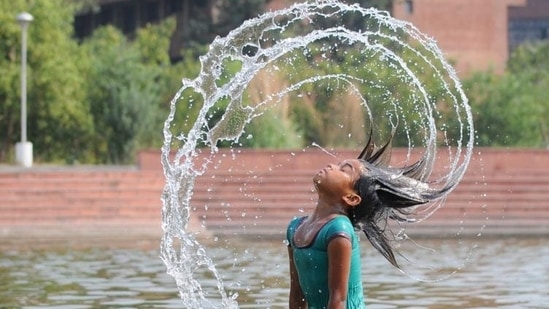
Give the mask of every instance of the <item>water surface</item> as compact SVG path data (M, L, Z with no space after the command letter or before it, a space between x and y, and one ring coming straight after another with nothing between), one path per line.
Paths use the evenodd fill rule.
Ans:
M0 308L182 308L173 278L167 275L165 266L159 258L158 244L152 241L146 245L137 241L133 244L129 242L119 248L95 242L87 247L84 241L77 246L71 243L53 245L29 246L21 239L19 245L1 246L0 261ZM426 282L416 280L394 269L364 241L362 241L364 284L368 308L545 308L549 302L549 269L545 258L549 255L549 240L541 236L525 238L486 238L464 239L460 245L466 253L474 243L478 246L462 268L448 278ZM222 237L205 241L208 252L213 258L223 278L227 290L230 295L238 293L237 298L240 308L286 308L288 289L288 266L285 243L278 239L253 240L238 238ZM445 244L439 240L421 239L420 244L438 249L436 254L422 255L419 265L440 265ZM206 296L218 297L215 290L216 279L205 269L201 278ZM429 276L443 278L454 269L435 269Z

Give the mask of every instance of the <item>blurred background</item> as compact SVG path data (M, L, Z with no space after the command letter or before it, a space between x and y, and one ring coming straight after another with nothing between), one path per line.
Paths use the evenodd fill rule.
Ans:
M160 147L164 140L162 129L172 100L183 78L194 79L201 69L200 59L216 36L224 36L247 20L268 11L289 7L291 0L12 0L0 2L0 242L0 308L181 308L175 285L158 256L162 188L166 184L160 160ZM430 277L446 278L425 283L392 268L364 242L363 255L366 300L371 308L540 308L547 304L547 257L549 162L549 0L365 0L344 2L387 11L396 18L410 21L422 32L434 38L457 73L471 105L475 128L475 153L464 179L439 211L419 226L419 244L406 252L409 256L426 250L414 267L436 266L425 270ZM313 209L311 177L315 169L334 158L306 148L315 143L346 157L356 155L356 143L333 133L333 126L363 123L364 117L345 102L334 100L327 91L312 91L315 95L298 99L305 104L282 105L268 111L277 117L263 117L247 126L245 137L231 145L221 143L216 168L197 180L193 193L189 230L198 235L223 276L230 295L237 295L242 308L285 308L288 290L287 255L282 241L288 219ZM201 106L184 95L175 116L183 133L190 128ZM20 167L16 159L16 145L25 139L32 143L33 168ZM312 67L305 58L294 60L293 74L308 76L324 73L322 65ZM247 101L266 87L284 87L285 79L276 78L264 83L249 83ZM207 271L199 274L202 285L211 292L218 287ZM367 136L361 125L352 137L362 141ZM23 96L26 104L26 123L21 119ZM352 69L368 75L367 67ZM212 113L212 124L222 116ZM407 146L395 138L395 147ZM406 154L395 148L395 156ZM364 21L353 19L348 26ZM451 128L453 119L445 119Z

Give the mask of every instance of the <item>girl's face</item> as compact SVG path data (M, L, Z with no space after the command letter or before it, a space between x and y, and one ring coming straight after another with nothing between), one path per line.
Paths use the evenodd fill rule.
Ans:
M358 180L363 169L362 163L356 159L343 160L337 164L330 164L318 172L313 179L316 188L318 192L322 192L337 197L341 197L350 194L355 193L354 188L354 183Z

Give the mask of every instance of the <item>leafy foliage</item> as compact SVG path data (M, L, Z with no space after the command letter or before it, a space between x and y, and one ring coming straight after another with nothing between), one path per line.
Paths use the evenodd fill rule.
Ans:
M192 3L194 12L187 21L190 32L177 32L181 16L170 17L159 24L140 29L129 39L118 30L108 26L97 29L93 35L79 44L73 37L72 23L75 9L84 3L65 0L15 0L0 2L0 68L0 163L13 161L13 146L20 138L20 79L21 29L15 20L17 13L28 11L35 17L28 30L28 138L34 144L35 161L57 163L127 164L132 162L136 151L144 148L159 147L162 141L162 126L170 102L181 85L181 78L194 78L200 70L199 56L205 53L210 42L217 35L223 35L240 24L243 20L257 15L265 1L261 0L240 1L238 6L230 1L218 1L220 16L200 19L210 2ZM479 146L545 147L549 145L549 102L545 99L549 84L549 42L523 45L510 56L507 73L500 75L480 71L462 81L472 107ZM358 109L360 102L354 101L347 88L325 82L306 84L275 108L267 108L263 117L252 120L239 140L241 147L296 148L315 142L335 147L354 147L353 142L366 138L367 130L362 126L367 116ZM384 80L386 88L378 89L363 85L359 90L364 93L373 109L384 108L379 102L394 102L413 113L413 95L403 90L397 74L373 61L368 54L317 46L302 54L302 58L292 61L292 74L297 80L334 71L329 61L336 61L341 71L354 70L363 80ZM202 104L199 94L185 93L174 120L181 132L188 132ZM270 76L268 82L251 84L242 102L243 106L258 102L257 94L266 93L266 87L283 87L292 82L290 74L281 71L281 76ZM173 64L169 53L175 32L189 39L185 48L177 51L181 60ZM429 96L444 112L446 102L433 83ZM386 9L390 9L390 1L359 1L362 6L374 5ZM350 15L344 21L347 25L359 27L365 22ZM439 119L451 128L455 120L441 112ZM218 123L222 115L212 111L210 126ZM349 132L350 138L342 138L337 132L342 125ZM425 82L430 84L429 71L424 71ZM231 77L232 64L227 64L227 77ZM401 146L404 141L397 136L394 143ZM226 102L220 100L220 111ZM409 64L413 65L414 59L411 55ZM319 61L324 54L326 61Z
M117 163L129 163L133 159L132 155L141 140L153 128L157 128L156 132L160 131L158 124L161 122L158 100L160 96L160 89L156 82L159 78L161 72L155 69L158 62L162 63L163 59L149 56L144 59L140 50L136 48L138 44L130 45L122 33L112 27L108 26L97 30L91 38L85 42L83 47L88 54L95 55L90 61L89 73L90 79L96 82L87 84L87 99L91 104L90 110L95 122L95 152L97 156L107 158L102 162ZM149 64L154 66L150 69Z
M549 103L546 98L549 85L549 74L546 69L549 65L548 55L549 43L545 42L532 45L528 44L521 46L511 55L508 65L509 71L500 76L485 72L480 72L467 79L464 83L474 113L478 144L482 146L533 147L547 147L549 143Z
M45 161L58 161L68 157L90 159L82 152L93 130L93 124L89 112L89 107L84 99L85 93L81 91L85 82L85 77L81 73L81 69L86 60L75 41L71 39L73 14L70 4L63 0L41 1L30 1L16 0L0 2L0 22L3 26L0 30L0 52L6 56L0 58L0 64L2 71L0 82L0 123L2 135L0 139L0 161L6 160L11 152L14 142L19 139L20 113L19 98L21 94L19 85L20 67L20 29L15 20L15 16L22 11L29 11L35 17L28 29L28 83L28 138L33 144L39 159Z

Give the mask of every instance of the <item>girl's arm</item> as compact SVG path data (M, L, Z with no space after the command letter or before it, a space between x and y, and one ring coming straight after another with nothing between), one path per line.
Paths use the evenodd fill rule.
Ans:
M307 306L299 281L293 258L293 249L288 245L289 266L290 272L290 286L289 305L289 309L307 309Z
M330 298L328 305L328 309L342 309L346 308L346 303L348 291L348 283L351 263L352 245L349 239L345 237L336 237L329 242L328 247L328 285Z

